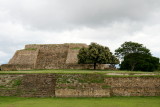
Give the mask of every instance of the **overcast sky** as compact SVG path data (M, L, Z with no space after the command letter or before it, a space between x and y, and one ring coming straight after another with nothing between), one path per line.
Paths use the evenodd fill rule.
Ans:
M102 45L108 46L112 52L116 49L123 43L126 41L131 41L140 43L150 49L152 54L157 57L160 57L160 0L0 0L0 64L8 63L9 59L13 56L16 50L23 49L26 44L50 44L73 43L84 43L89 44L92 42L96 42Z

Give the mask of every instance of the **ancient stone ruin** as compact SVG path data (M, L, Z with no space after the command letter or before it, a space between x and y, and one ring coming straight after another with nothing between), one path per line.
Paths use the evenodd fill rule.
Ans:
M43 74L0 74L0 96L9 96L30 97L100 97L121 96L160 96L160 78L158 77L152 77L147 76L139 77L108 77L102 74L83 74L85 73L77 74L60 74L62 73L57 74L51 73L52 74L45 73L41 73Z
M26 44L25 49L16 51L15 55L13 57L9 62L8 64L5 64L1 66L1 70L23 70L40 69L93 69L93 65L91 64L78 64L78 60L77 55L79 51L80 48L84 47L88 47L89 46L85 44L67 43L65 44L35 44L27 45ZM99 69L104 69L108 67L106 64L100 64L96 66Z

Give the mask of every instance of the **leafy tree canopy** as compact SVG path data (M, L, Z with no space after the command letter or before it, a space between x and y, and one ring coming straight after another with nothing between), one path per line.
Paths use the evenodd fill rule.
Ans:
M84 48L84 47L80 49L78 56L78 63L85 64L94 64L94 69L96 69L96 64L118 64L119 62L119 60L113 55L112 54L109 49L108 47L105 47L96 43L91 43L88 48Z
M120 69L124 70L139 71L153 71L158 69L159 65L159 58L154 57L150 55L139 53L131 53L129 54L124 57L124 61L122 61L120 68Z
M160 63L159 66L157 70L160 71Z
M123 59L124 57L125 56L131 53L140 53L144 54L151 55L150 50L143 46L143 44L135 43L137 42L133 42L129 41L131 42L126 42L122 44L119 48L115 50L115 55L120 58Z

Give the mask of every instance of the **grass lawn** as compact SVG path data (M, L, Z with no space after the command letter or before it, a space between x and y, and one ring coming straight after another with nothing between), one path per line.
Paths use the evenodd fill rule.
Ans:
M0 71L0 74L7 73L145 73L149 74L153 73L160 74L160 72L159 71L149 72L135 71L129 71L115 70L86 70L72 69L52 69L48 70L28 70L14 71Z
M0 97L0 107L160 107L160 96L158 97L118 97L100 98L29 98L11 97Z
M143 76L141 77L145 76L160 77L160 71L149 72L135 71L130 71L114 70L85 70L69 69L52 69L50 70L29 70L13 71L0 71L0 74L30 74L45 73L57 73L62 74L60 73L65 74L104 74L105 76L112 77L118 77L116 76L121 77L139 77Z

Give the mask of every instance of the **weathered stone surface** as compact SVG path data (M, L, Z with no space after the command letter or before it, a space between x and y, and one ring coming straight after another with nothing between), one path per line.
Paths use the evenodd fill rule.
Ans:
M57 89L55 94L57 98L58 97L110 97L110 89L104 89L106 90L102 89L95 89L97 90L87 89L84 90L80 89L75 89L77 90L73 89Z
M11 96L32 97L100 97L119 96L160 96L160 78L158 77L105 77L104 75L98 74L1 74L0 77L0 96Z
M55 95L55 87L56 83L55 76L54 74L26 74L20 75L12 74L10 75L0 75L0 96L14 96L31 97L54 97Z
M23 70L40 69L93 69L93 65L91 64L78 64L78 60L77 55L79 51L80 48L84 47L88 47L88 45L84 44L48 44L44 45L27 45L26 44L25 49L16 51L15 55L13 57L9 62L10 63L1 66L1 69L4 70ZM97 69L103 69L107 68L106 64L99 64L98 66L97 64Z
M25 74L27 75L23 75L25 76L23 77L21 85L20 84L19 88L21 91L21 92L20 96L27 97L51 97L55 96L55 88L56 82L55 75L53 74L44 74L46 75L41 74L37 75L38 74Z
M17 64L22 65L20 64L29 65L34 65L35 63L36 58L37 60L38 51L39 53L38 49L33 50L29 50L25 49L24 50L20 50L16 51L15 55L13 57L9 62L9 64Z
M30 70L34 69L34 65L28 64L22 64L24 65L20 64L5 64L1 66L1 69L5 71L9 71L22 70Z

